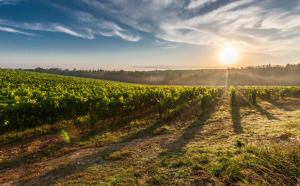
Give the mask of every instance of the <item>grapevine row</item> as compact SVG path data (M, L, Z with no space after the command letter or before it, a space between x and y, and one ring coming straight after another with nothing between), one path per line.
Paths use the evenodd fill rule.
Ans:
M273 96L284 98L285 96L296 97L300 97L300 87L296 86L241 86L237 88L252 101L252 103L256 103L256 100L257 96L258 96L263 99L269 100Z
M217 88L207 87L182 87L154 86L132 85L128 84L79 78L68 77L11 70L0 69L0 75L1 79L0 86L0 128L2 131L17 130L23 130L27 128L35 128L47 123L53 126L56 122L90 114L92 124L99 120L104 120L114 118L120 116L127 116L134 112L140 111L146 108L155 106L160 104L161 112L168 113L179 105L190 101L201 96L201 105L204 109L222 90L222 87Z

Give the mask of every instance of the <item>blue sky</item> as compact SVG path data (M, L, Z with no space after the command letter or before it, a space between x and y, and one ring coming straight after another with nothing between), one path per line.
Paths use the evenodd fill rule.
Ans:
M235 49L238 53L238 59L230 66L237 67L252 65L273 64L300 63L300 0L157 0L10 0L0 0L0 68L23 68L50 67L86 69L103 69L146 70L158 68L167 69L186 69L206 67L213 68L222 68L227 66L220 61L220 53L228 47Z

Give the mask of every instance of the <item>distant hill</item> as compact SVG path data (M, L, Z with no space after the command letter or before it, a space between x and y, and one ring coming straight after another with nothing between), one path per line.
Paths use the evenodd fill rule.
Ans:
M100 69L94 70L72 70L57 68L44 69L42 68L38 68L34 69L23 69L26 71L30 71L44 73L90 78L125 82L130 83L134 83L158 85L225 85L227 69L210 69L188 70L165 70L143 71L126 71L122 70L116 71L109 71ZM231 85L280 85L291 86L300 85L300 63L298 64L288 64L284 66L276 65L251 66L240 68L233 68L229 69L228 84Z

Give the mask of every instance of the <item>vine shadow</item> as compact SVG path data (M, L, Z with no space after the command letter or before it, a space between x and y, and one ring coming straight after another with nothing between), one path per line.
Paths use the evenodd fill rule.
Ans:
M289 105L294 105L294 103L279 103L275 100L267 100L269 103L275 106L280 109L282 109L286 111L294 111L294 110L286 106Z
M81 172L97 164L99 165L107 163L107 161L112 161L108 158L112 155L118 154L121 161L124 158L130 158L132 152L129 151L127 152L122 151L122 149L128 147L133 148L137 146L147 139L147 137L155 136L154 131L160 127L165 123L159 120L151 125L144 129L136 132L127 137L124 138L118 142L101 148L96 152L90 155L89 155L75 159L71 162L66 164L60 165L54 169L36 178L30 182L25 184L30 184L34 185L38 182L42 182L47 185L50 185L56 183L56 180L63 179L74 174ZM93 162L82 165L77 166L76 162L88 162L89 159ZM171 120L173 120L180 116L176 116ZM113 161L118 160L120 159L113 159ZM51 180L47 179L51 176Z
M234 107L232 107L230 111L230 113L232 117L232 119L234 131L237 134L244 133L241 123L242 118L240 114L240 110L238 106Z
M180 137L174 141L166 145L167 152L174 152L172 151L179 152L184 152L183 149L185 147L194 139L196 138L197 134L199 134L202 130L208 119L210 119L213 114L214 113L215 113L218 108L217 106L219 105L220 99L216 99L211 105L208 109L208 110L203 112L195 118L196 120L184 129L183 129L182 133Z
M262 108L259 104L255 103L257 104L254 104L254 106L257 110L258 111L262 114L260 115L262 115L266 116L268 120L280 120L280 119L274 116L266 110Z

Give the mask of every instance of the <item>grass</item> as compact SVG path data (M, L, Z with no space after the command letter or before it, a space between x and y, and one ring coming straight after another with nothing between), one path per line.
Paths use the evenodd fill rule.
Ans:
M95 133L91 133L83 128L76 132L69 132L70 143L64 142L60 134L45 134L31 138L24 144L17 142L11 143L1 147L0 174L0 184L9 183L14 185L164 185L299 185L300 171L300 144L296 141L288 144L290 137L300 137L300 106L290 104L300 100L286 98L283 103L278 104L261 100L258 107L248 103L238 93L235 106L231 108L229 95L218 100L207 114L201 114L201 110L197 104L192 104L187 108L180 110L172 117L162 121L158 119L157 113L153 113L143 117L132 119L127 122L117 123L98 127Z
M52 129L52 126L50 125L44 125L36 128L35 133L33 129L27 129L23 131L14 131L2 134L1 136L0 134L0 147L7 144L21 141L25 139L33 138L38 136L42 136L46 134L51 134L51 133L59 131L67 127L69 127L73 125L74 123L71 121L63 121L54 125Z
M242 147L244 145L242 141L238 139L237 138L236 143L237 147Z
M153 132L155 135L168 134L173 133L176 129L174 127L165 125L161 127L160 127L153 131Z

